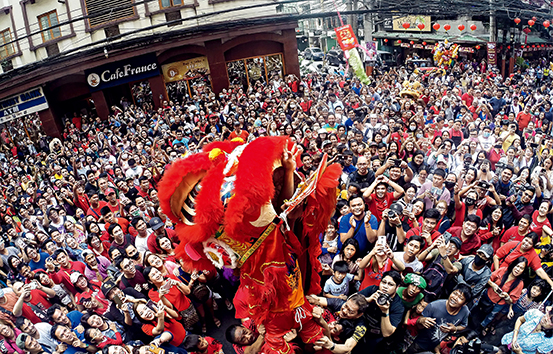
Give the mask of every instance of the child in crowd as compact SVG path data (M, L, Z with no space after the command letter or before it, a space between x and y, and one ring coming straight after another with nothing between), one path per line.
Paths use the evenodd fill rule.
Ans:
M183 342L183 346L189 353L208 354L224 354L223 349L223 344L211 337L205 336L201 336L193 334L188 334Z
M349 285L352 280L359 280L358 276L349 273L349 269L347 263L344 261L336 261L333 266L333 276L326 281L324 288L324 297L331 299L333 298L341 300L341 304L346 301L350 290L350 286Z

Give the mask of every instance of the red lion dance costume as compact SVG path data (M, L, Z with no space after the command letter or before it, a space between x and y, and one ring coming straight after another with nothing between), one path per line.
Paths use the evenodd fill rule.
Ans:
M337 183L342 170L338 164L327 166L325 156L318 170L304 183L291 182L295 193L286 205L287 209L278 216L279 197L287 185L286 178L294 175L295 162L291 168L284 157L295 145L286 137L262 137L246 145L241 141L216 142L205 146L204 151L176 161L167 169L159 186L159 198L163 210L176 224L175 230L180 242L176 252L185 265L193 269L213 269L214 265L240 269L240 291L248 305L250 317L258 324L265 324L266 332L263 353L287 353L293 350L283 339L284 334L295 328L304 343L313 343L323 336L322 329L312 318L312 308L305 298L304 289L312 293L320 293L320 264L317 259L320 254L319 234L324 231L335 208Z

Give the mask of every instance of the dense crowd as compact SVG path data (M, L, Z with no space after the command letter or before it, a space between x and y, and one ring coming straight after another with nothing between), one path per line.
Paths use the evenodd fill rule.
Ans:
M503 79L495 70L485 71L477 62L460 62L446 71L416 74L404 66L375 74L372 85L362 85L356 78L314 74L301 78L274 76L269 83L258 82L246 90L235 85L217 95L204 86L190 96L185 85L173 87L162 108L154 109L147 99L141 107L122 100L107 120L79 112L64 122L63 140L47 138L36 125L13 122L2 131L1 163L0 242L0 351L4 354L102 352L106 354L159 353L159 347L173 353L222 353L222 344L206 334L208 327L221 327L220 311L234 311L243 324L222 328L238 354L256 354L263 345L264 326L248 320L248 305L234 299L240 275L228 268L216 271L184 268L174 254L177 240L173 225L159 207L157 186L166 166L176 159L196 153L208 142L238 138L248 141L264 136L289 136L302 150L296 172L304 180L318 165L324 152L343 168L336 211L321 239L322 294L308 294L314 315L327 334L313 348L338 354L366 351L384 353L462 353L466 350L513 352L519 354L550 353L553 349L552 272L553 113L549 79L538 66ZM295 330L283 336L288 341L297 342Z

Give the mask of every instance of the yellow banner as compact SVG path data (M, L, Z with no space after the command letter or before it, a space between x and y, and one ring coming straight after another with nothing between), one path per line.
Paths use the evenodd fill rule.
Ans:
M203 56L187 60L163 65L162 70L165 82L171 82L183 80L188 80L206 75L210 73L207 57Z
M399 17L394 16L392 20L393 31L423 32L430 32L432 29L431 18L430 16L414 15L405 16ZM417 26L422 23L425 26L421 29ZM409 27L406 28L402 25L405 23L409 24Z

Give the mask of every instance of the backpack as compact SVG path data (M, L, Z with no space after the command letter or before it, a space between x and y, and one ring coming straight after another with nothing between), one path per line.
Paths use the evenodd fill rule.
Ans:
M427 294L431 295L433 298L437 299L440 295L446 279L448 275L445 268L441 262L441 258L439 254L438 257L423 271L422 275L427 282L427 286L425 290Z

